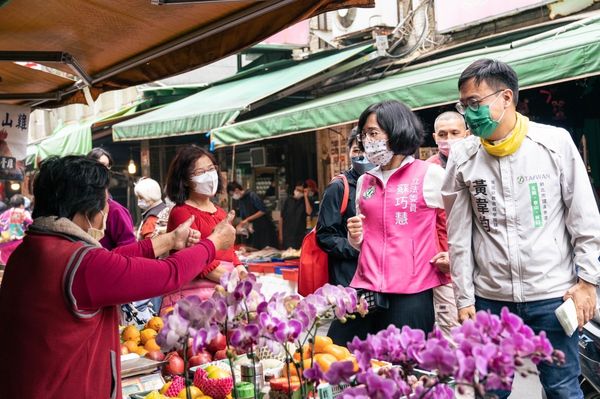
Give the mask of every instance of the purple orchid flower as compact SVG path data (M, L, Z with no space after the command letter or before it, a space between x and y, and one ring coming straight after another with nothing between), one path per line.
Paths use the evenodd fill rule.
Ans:
M349 382L351 377L355 374L354 369L354 365L352 361L339 361L331 364L330 368L325 374L325 378L320 379L325 379L331 384L337 385L343 382L345 383ZM314 364L318 367L317 363Z
M199 330L194 334L192 336L193 339L192 344L192 350L194 354L198 353L207 348L211 341L218 336L219 330L216 326L212 326L208 328L203 328Z
M354 387L344 390L340 397L342 398L340 399L370 399L370 397L366 387L363 385L355 387Z
M421 352L420 356L422 360L419 364L427 370L436 370L440 377L450 377L455 371L458 363L455 352L450 351L436 340L428 341L425 349Z
M232 346L237 349L240 349L244 351L248 351L252 349L252 347L258 343L259 335L260 331L258 326L254 324L248 324L248 325L232 330L230 341L231 345Z
M277 341L281 343L290 342L295 342L301 334L302 330L302 325L299 321L295 320L290 320L286 322L280 322L277 326L274 332L274 337Z
M312 367L305 370L304 369L303 375L308 381L317 382L326 379L325 375L320 367L317 362L314 362ZM331 380L330 383L334 384Z
M384 377L377 374L372 371L369 371L359 376L359 382L360 382L366 385L368 393L370 398L375 399L385 399L397 397L396 396L398 392L398 388L394 382Z

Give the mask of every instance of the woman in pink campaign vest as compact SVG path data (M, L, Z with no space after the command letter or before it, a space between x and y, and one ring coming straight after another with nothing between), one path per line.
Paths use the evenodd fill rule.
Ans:
M359 177L356 190L356 216L348 220L349 241L360 251L358 267L351 284L353 288L362 289L370 304L370 310L357 336L362 337L386 328L391 324L401 327L405 325L429 332L434 326L433 288L449 282L449 277L429 261L441 251L436 228L436 210L443 207L440 191L445 171L439 166L416 159L412 156L421 144L423 137L422 125L414 113L403 103L396 101L386 101L370 106L360 116L358 127L360 144L370 162L378 166Z

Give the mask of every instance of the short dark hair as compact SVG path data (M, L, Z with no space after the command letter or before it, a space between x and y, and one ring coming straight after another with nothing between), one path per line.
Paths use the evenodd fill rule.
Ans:
M62 158L56 157L51 157L42 162L39 171L34 180L33 190L35 199L35 206L33 212L33 217L51 216L64 217L72 219L77 213L81 213L91 218L104 208L107 200L106 193L110 179L110 172L105 166L94 160L83 156L67 156Z
M10 207L16 208L21 206L25 204L25 199L23 195L19 194L15 194L10 198L9 203Z
M482 82L484 82L495 90L510 89L513 93L513 103L517 106L519 92L518 77L515 71L507 64L499 60L487 59L479 59L470 64L461 74L458 81L458 89L460 90L465 83L471 79L478 85Z
M356 125L351 131L348 137L347 143L347 147L349 151L351 148L357 140L358 134L358 128Z
M233 181L227 184L227 193L235 191L237 189L241 191L243 191L244 190L242 186L237 182L235 181Z
M394 100L390 100L370 105L360 116L358 124L358 132L362 133L368 117L375 112L378 125L388 134L388 144L391 150L397 155L410 155L414 154L422 143L424 138L424 133L421 121L404 103ZM360 150L364 151L363 143L359 142Z
M218 183L217 192L221 192L222 182L215 156L204 148L194 145L187 145L179 150L175 157L170 164L167 176L166 189L166 193L170 200L179 205L183 204L189 198L190 192L189 182L194 171L196 161L203 156L207 156L213 164L217 170L218 178Z
M100 147L94 147L87 155L87 157L94 160L99 161L102 156L106 156L109 162L108 167L110 168L112 167L114 162L112 157L110 153L106 150Z

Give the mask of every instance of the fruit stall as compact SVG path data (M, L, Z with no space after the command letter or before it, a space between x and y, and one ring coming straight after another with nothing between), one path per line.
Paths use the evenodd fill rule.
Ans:
M123 326L121 333L123 398L144 399L187 398L192 399L260 398L275 399L334 398L338 396L371 398L416 399L467 397L484 398L488 391L509 388L516 373L523 375L534 373L524 360L529 359L535 364L544 362L561 364L565 354L554 350L544 334L537 335L515 315L504 309L500 316L480 311L475 318L454 329L451 337L446 337L436 328L428 336L421 330L392 326L364 339L354 338L346 347L334 344L330 338L322 335L320 328L334 319L344 322L353 318L365 317L369 313L368 303L352 289L327 284L305 298L294 293L278 292L265 296L260 277L237 269L223 277L212 297L204 301L192 296L180 300L164 318L153 317L140 330L135 326Z
M263 293L270 298L270 293L278 291L284 291L290 293L297 293L297 284L300 252L299 250L289 249L285 251L281 251L273 248L266 248L262 250L251 252L246 252L242 249L236 252L238 256L248 271L256 275L262 284Z

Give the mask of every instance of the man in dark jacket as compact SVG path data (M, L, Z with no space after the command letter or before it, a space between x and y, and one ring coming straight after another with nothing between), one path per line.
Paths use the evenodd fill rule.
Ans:
M334 179L325 190L319 213L316 232L317 240L319 247L328 254L329 284L349 286L356 270L359 252L349 244L347 237L347 220L355 215L356 183L360 175L375 166L367 162L360 150L357 141L356 127L349 136L348 143L349 156L352 160L352 168L342 173L346 176L349 187L348 205L346 211L343 215L340 214L344 193L344 183L342 179ZM356 328L360 328L360 320L356 319L343 324L336 320L331 325L328 334L336 344L345 345L357 334Z

